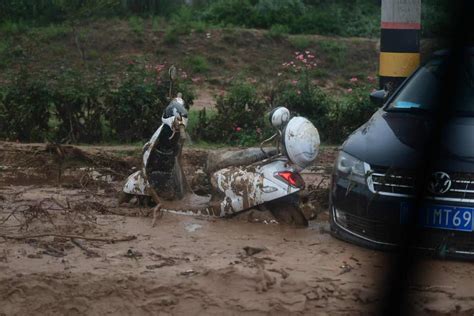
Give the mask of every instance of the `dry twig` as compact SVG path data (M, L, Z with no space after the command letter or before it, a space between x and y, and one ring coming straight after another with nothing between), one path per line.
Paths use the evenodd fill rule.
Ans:
M132 235L121 238L111 238L91 237L76 235L61 234L53 233L42 233L44 234L21 235L15 235L17 236L12 235L0 234L0 237L5 238L3 239L21 240L38 238L51 237L65 238L74 239L80 239L84 240L104 242L109 243L124 242L133 240L137 238L136 236Z

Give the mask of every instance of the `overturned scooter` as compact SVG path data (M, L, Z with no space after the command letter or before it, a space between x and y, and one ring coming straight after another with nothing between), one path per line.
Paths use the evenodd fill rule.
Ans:
M276 132L272 137L262 143L261 147L239 151L232 151L216 159L208 161L207 170L213 190L211 196L198 196L191 191L182 170L181 154L187 121L187 113L184 107L184 101L179 97L172 101L164 111L161 125L144 148L142 169L129 176L124 186L120 202L126 202L135 196L140 200L157 200L157 195L162 208L189 213L223 217L239 213L252 208L268 209L279 221L298 226L307 226L307 221L299 208L299 199L298 192L304 188L305 184L299 172L314 162L317 156L320 142L318 131L310 121L300 116L291 118L288 109L281 107L274 109L270 114L270 121ZM272 141L276 142L276 149L266 150L263 145Z

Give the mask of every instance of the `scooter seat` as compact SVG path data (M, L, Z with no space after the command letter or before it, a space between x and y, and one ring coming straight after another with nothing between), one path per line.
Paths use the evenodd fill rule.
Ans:
M205 171L208 175L218 170L232 166L237 166L248 165L265 159L269 157L277 154L276 148L272 147L270 148L264 148L265 153L259 148L250 148L242 150L232 151L222 151L216 152L209 154L206 165Z

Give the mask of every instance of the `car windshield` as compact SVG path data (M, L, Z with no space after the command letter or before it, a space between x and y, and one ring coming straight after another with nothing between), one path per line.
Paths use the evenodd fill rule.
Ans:
M435 58L419 69L392 100L387 109L389 110L412 111L429 111L433 109L438 98L441 85L441 79L445 64L443 58ZM462 77L458 83L458 91L456 99L454 103L457 113L461 114L474 115L474 67L473 56L469 56L463 68Z

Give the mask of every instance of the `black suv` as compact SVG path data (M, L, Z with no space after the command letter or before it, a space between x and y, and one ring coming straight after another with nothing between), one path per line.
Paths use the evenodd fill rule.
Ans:
M453 257L474 258L474 65L474 51L471 47L463 54L462 79L458 82L457 97L452 99L452 114L444 126L438 152L426 184L423 203L417 203L417 172L425 158L425 147L433 130L434 122L434 107L438 100L442 74L446 71L449 52L439 52L429 61L418 69L385 101L383 91L372 92L371 99L383 105L366 123L350 135L342 146L334 168L330 193L331 233L338 238L374 248L395 248L402 239L407 223L416 223L416 240L412 241L415 247L435 251L439 254Z

